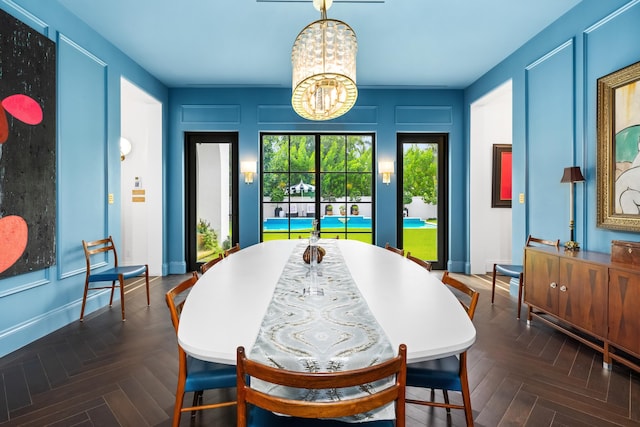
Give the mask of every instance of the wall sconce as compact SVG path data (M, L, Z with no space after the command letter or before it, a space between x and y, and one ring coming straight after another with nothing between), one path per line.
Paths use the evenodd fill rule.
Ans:
M120 141L120 157L121 161L124 161L126 156L131 152L132 146L131 142L127 139L121 136Z
M565 167L564 172L560 183L570 183L570 220L569 224L570 232L570 241L565 243L565 248L572 250L579 250L579 244L574 239L574 182L581 182L585 181L579 166Z
M245 184L249 184L253 183L254 174L257 172L257 165L255 161L242 161L240 166L240 170L243 175L244 173Z
M385 184L389 185L391 180L391 176L394 172L394 162L392 161L379 161L378 166L378 172L382 174L382 182Z

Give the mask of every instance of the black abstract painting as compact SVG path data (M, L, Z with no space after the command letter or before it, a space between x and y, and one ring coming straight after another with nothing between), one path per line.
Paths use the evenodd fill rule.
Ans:
M55 263L56 187L56 68L55 44L46 37L0 9L0 278L12 276L31 271L42 269Z

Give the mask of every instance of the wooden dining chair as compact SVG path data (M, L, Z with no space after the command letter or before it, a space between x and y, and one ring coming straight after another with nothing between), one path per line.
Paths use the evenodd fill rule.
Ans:
M224 251L224 256L225 258L229 256L229 255L237 252L241 249L239 243L236 243L235 245Z
M203 274L212 267L216 264L224 259L223 255L221 252L218 256L214 258L207 262L200 265L200 272Z
M416 263L427 270L427 271L431 271L432 269L432 265L429 261L423 260L412 255L411 256L411 252L407 252L406 258Z
M356 423L364 427L369 425L405 427L405 417L406 345L400 344L397 356L381 363L356 370L324 372L297 372L269 366L247 358L243 347L237 348L237 394L238 398L237 417L237 427L282 427L293 426L298 427L321 426L354 426L354 424L333 419L361 414L391 403L395 403L396 420L379 421ZM247 378L255 379L292 388L309 390L310 394L319 389L340 389L346 387L362 387L369 393L362 396L328 401L300 400L291 397L280 397L260 391L247 381ZM395 380L385 388L371 387L372 383L394 376Z
M518 289L517 312L517 319L520 319L521 308L523 296L523 291L524 283L523 279L524 271L523 265L501 264L497 263L493 265L492 284L492 292L491 301L492 305L494 302L496 283L496 278L497 274L503 275L509 277L518 279ZM525 244L525 247L532 246L532 244L554 246L557 250L559 247L559 239L555 241L541 239L533 237L529 235Z
M122 317L122 321L126 321L125 316L124 282L128 279L140 276L144 276L146 287L147 305L150 305L149 282L149 278L148 265L119 265L118 260L117 253L115 245L111 236L107 238L88 242L82 239L82 243L86 262L86 273L83 297L80 317L80 321L83 321L88 291L92 290L111 289L109 305L111 308L113 301L114 291L116 287L120 287L120 300ZM91 271L92 260L102 253L101 261L104 261L105 254L108 263L109 254L113 255L113 267L97 271ZM111 282L111 286L92 286L89 284L98 282Z
M397 255L404 256L405 254L404 249L400 249L392 246L387 242L385 245L385 249L386 249L393 252L399 254Z
M473 426L473 419L466 363L467 357L467 351L444 358L408 364L407 369L407 387L431 388L431 400L427 401L415 399L406 399L407 403L446 408L448 417L450 422L450 409L464 409L467 426ZM460 301L472 321L479 297L479 293L460 281L452 277L445 271L441 281L461 294L468 298L468 302ZM452 404L449 399L448 390L461 392L463 405ZM436 402L434 389L443 390L444 402Z
M236 401L228 401L209 404L203 404L203 390L230 388L236 387L236 371L235 366L204 361L188 356L178 343L178 353L179 365L178 378L172 427L178 427L180 423L180 417L183 412L191 411L191 419L195 418L196 411L235 405ZM177 336L180 317L188 293L198 280L197 272L193 272L191 276L167 292L165 296L167 305L170 311L171 319ZM184 394L188 392L194 392L193 401L191 407L183 407Z

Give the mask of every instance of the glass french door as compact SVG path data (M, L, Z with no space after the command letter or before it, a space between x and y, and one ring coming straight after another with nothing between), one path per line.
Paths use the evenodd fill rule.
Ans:
M238 176L237 170L238 158L238 134L233 133L190 132L185 134L186 214L186 260L189 270L197 270L201 264L216 257L238 241L238 198L237 194Z
M262 240L306 238L316 223L323 237L355 239L373 243L374 183L373 166L374 134L278 134L262 133L261 138L261 160Z
M401 133L397 135L398 151L398 178L402 185L398 192L398 221L397 225L398 245L418 258L431 262L435 269L445 269L448 261L447 254L446 237L448 233L447 208L448 204L447 173L448 134L419 134Z

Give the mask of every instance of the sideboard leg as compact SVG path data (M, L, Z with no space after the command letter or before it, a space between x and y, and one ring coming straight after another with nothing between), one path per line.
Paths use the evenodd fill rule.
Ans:
M610 355L609 344L605 342L603 346L603 368L609 370L613 369L612 368L612 361Z

